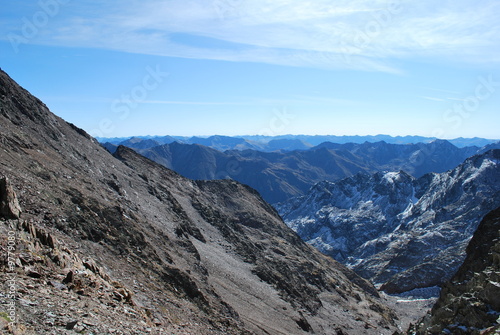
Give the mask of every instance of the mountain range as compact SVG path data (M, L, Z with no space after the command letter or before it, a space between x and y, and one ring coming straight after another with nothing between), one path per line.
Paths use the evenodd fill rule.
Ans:
M405 144L430 143L438 138L415 136L394 136L384 135L364 136L304 135L257 136L259 135L245 136L229 136L215 135L206 137L192 136L194 137L176 136L170 136L141 136L114 138L97 138L102 144L108 143L115 146L122 145L134 148L147 149L158 145L169 144L175 142L186 144L198 144L210 147L219 151L234 150L244 150L249 149L267 152L278 151L306 150L326 142L341 144L353 143L356 144L362 144L366 142L385 142L391 144ZM498 140L479 138L461 138L451 139L448 141L459 148L471 146L482 147L490 144L499 142Z
M397 328L398 317L372 285L349 269L306 244L285 224L274 209L253 189L234 181L192 181L122 146L112 155L84 131L52 114L44 104L19 86L5 73L0 70L0 216L1 250L8 256L0 258L0 276L3 283L11 283L0 296L2 332L30 334L79 333L166 334L392 334Z
M304 239L321 251L346 264L364 277L381 286L382 290L391 293L400 293L416 289L440 286L454 274L463 261L465 249L483 216L500 205L500 150L494 149L470 158L455 168L443 173L432 173L416 178L403 171L397 172L378 172L374 174L360 173L336 182L322 182L315 185L306 195L289 200L275 206L287 224Z
M382 142L355 144L356 143L338 144L326 142L307 150L264 152L256 150L227 150L223 152L200 144L184 144L176 142L147 148L142 147L145 140L124 143L141 154L175 171L188 178L199 180L209 180L231 178L254 188L271 204L284 201L292 197L304 195L315 184L322 181L334 181L351 176L359 172L373 173L379 171L396 171L403 170L417 178L429 172L444 172L457 166L467 158L479 152L483 152L485 148L471 147L459 148L445 140L435 140L429 143L407 144L393 144ZM500 147L500 143L490 144L488 148ZM108 150L113 151L116 147L107 145Z

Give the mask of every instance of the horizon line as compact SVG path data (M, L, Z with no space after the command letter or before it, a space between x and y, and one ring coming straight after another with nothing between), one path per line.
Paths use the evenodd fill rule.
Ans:
M471 140L476 139L492 141L500 141L500 138L489 138L476 136L470 137L441 138L421 135L390 135L386 134L366 135L343 135L321 134L292 134L272 135L274 136L257 134L249 135L225 135L221 134L201 135L175 135L165 134L163 135L133 135L129 136L95 137L97 139L114 139L147 138L164 137L191 138L196 137L201 138L220 137L241 138L250 137L273 138L290 136L297 137L303 136L306 137L380 137L401 138L418 137L433 140L445 140L449 141L462 139L465 140Z

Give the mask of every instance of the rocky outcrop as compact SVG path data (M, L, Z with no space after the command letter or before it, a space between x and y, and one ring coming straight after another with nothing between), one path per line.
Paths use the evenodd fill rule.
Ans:
M21 210L16 194L13 189L6 177L0 177L0 217L7 219L18 219L21 214Z
M429 334L498 334L500 328L500 207L487 215L479 226L467 248L467 256L465 261L451 281L444 285L440 297L429 315L424 318L410 334L424 335Z
M73 330L77 333L92 332L102 334L111 333L113 329L120 328L120 323L127 322L130 334L138 334L147 332L153 322L146 309L137 305L132 290L126 287L123 283L112 278L108 271L97 265L94 259L87 254L83 259L78 253L73 251L71 246L62 241L58 241L50 231L40 226L40 222L29 222L22 219L0 223L0 234L11 237L9 245L7 256L0 259L0 275L6 288L0 299L2 310L0 322L0 333L5 334L40 334L53 332L56 328L59 333L65 330Z

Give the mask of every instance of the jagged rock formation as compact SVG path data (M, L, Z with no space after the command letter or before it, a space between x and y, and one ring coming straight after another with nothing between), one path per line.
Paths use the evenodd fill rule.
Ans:
M1 320L16 322L0 326L16 328L18 334L45 334L73 332L140 334L148 333L203 334L390 334L395 330L396 316L383 302L371 284L343 266L311 248L286 226L274 210L253 189L233 181L196 182L185 178L121 146L113 156L85 132L50 113L45 105L11 80L5 73L0 71L0 174L8 177L23 210L22 218L15 220L0 219L1 249L8 257L0 261L0 275L5 293L9 291L8 279L15 278L14 300L10 295L0 295ZM13 301L15 308L15 320L10 319L8 307Z
M18 219L21 214L21 209L19 205L17 197L11 185L6 177L0 177L0 217L7 219Z
M500 207L487 215L482 221L467 248L467 256L463 264L450 282L446 283L443 288L440 297L429 315L424 318L410 333L419 335L448 333L449 334L498 334L500 328Z
M414 197L414 178L404 172L394 173L381 173L370 174L359 174L334 183L324 181L315 185L306 196L297 198L276 206L285 219L287 224L304 239L321 251L344 263L355 263L360 249L368 241L391 232L399 225L398 215L406 210Z
M400 293L414 289L441 285L453 275L463 261L465 248L481 219L487 212L500 205L500 150L494 150L472 157L456 168L441 174L429 174L417 179L403 172L377 173L373 175L360 174L334 183L322 182L313 187L306 196L294 199L276 206L286 222L304 239L325 253L348 265L364 277L382 285L382 289L390 293Z

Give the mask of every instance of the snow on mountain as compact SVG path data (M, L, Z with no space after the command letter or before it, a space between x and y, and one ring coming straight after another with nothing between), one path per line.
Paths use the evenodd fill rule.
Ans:
M484 154L471 157L455 169L440 174L432 173L416 179L404 172L380 172L372 175L360 174L335 182L322 182L317 184L304 196L292 199L276 206L286 223L306 241L321 251L350 266L363 276L372 280L388 292L399 293L418 288L430 287L441 284L453 275L462 262L465 248L483 216L489 211L500 205L500 150L493 150Z
M306 196L293 199L290 203L279 207L282 214L286 211L284 217L288 225L293 229L305 240L309 242L323 252L341 261L349 263L348 257L354 254L367 240L371 240L391 231L399 224L396 219L397 214L403 212L412 202L414 193L413 184L414 178L404 172L395 173L391 172L384 173L380 172L372 175L366 174L358 174L335 183L329 182L322 182L314 186Z

